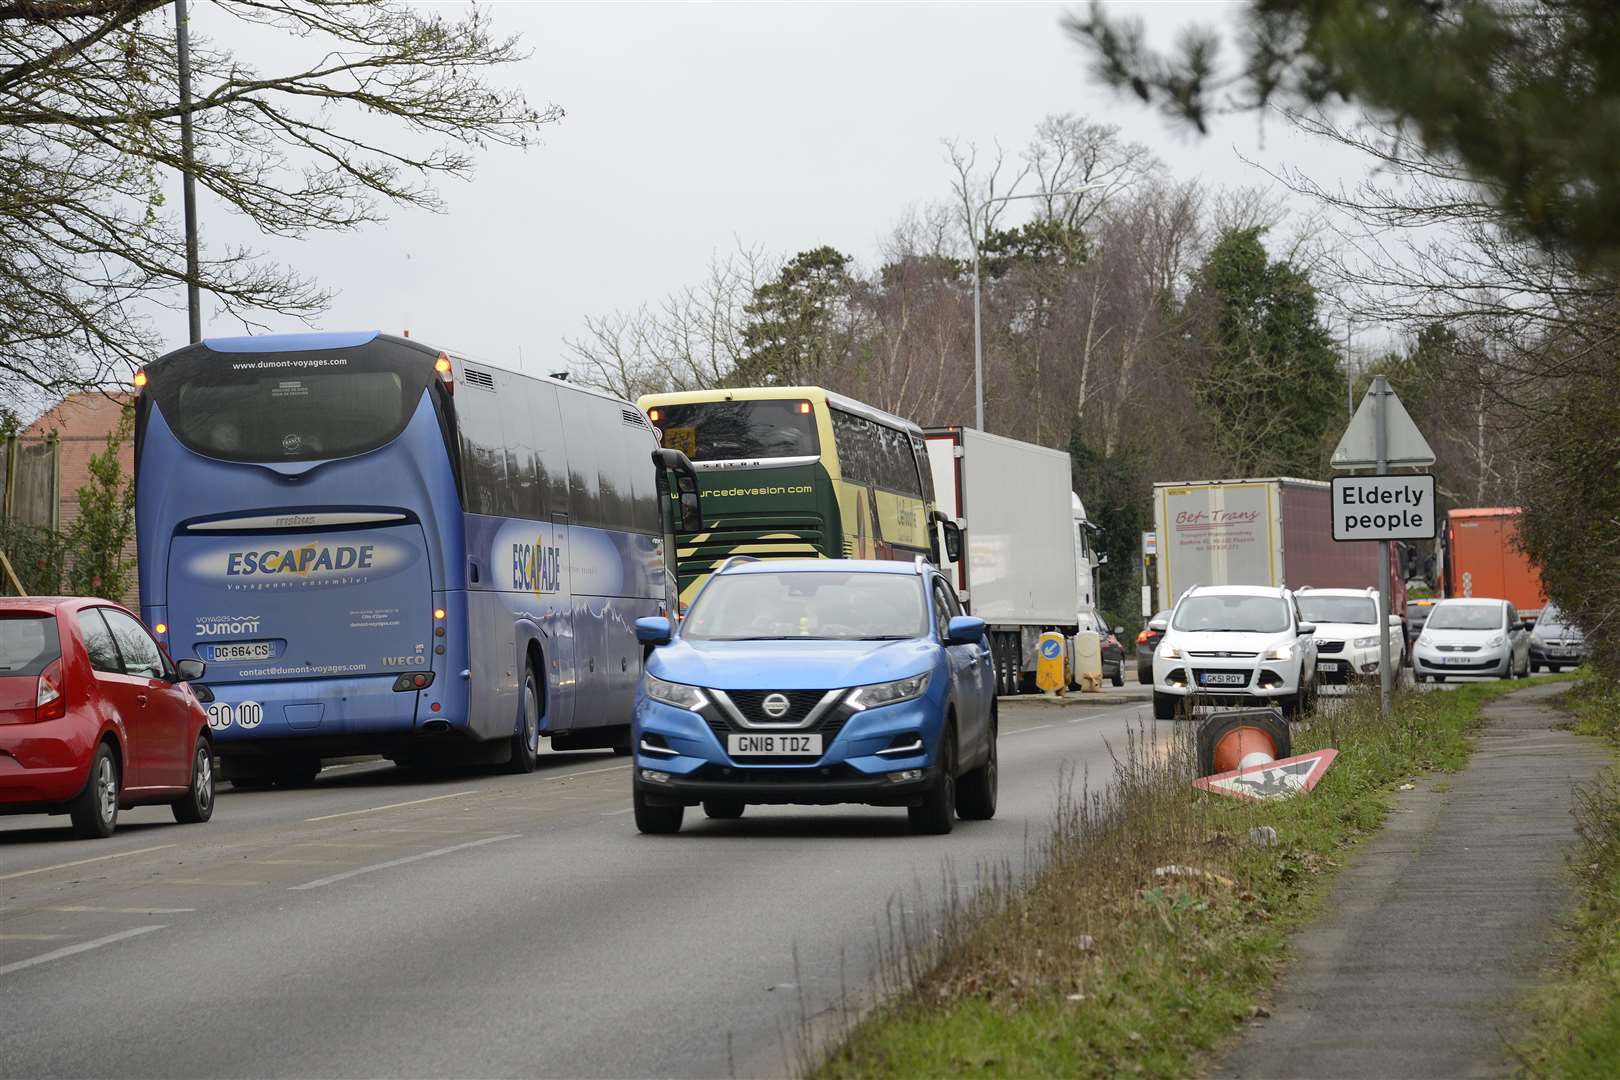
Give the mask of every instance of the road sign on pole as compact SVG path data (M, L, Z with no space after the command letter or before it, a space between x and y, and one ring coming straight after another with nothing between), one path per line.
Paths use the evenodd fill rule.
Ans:
M1344 542L1431 539L1436 535L1435 478L1429 474L1406 474L1394 476L1335 477L1332 482L1331 507L1334 540Z
M1398 467L1427 467L1435 462L1435 454L1384 377L1377 375L1331 457L1331 467L1340 470ZM1381 456L1378 449L1378 414L1381 407L1384 414L1384 452Z
M1377 478L1388 477L1390 467L1425 467L1435 462L1433 451L1406 411L1385 376L1377 374L1330 459L1335 470L1374 469ZM1391 712L1394 680L1389 622L1391 601L1390 534L1386 533L1380 543L1379 577L1380 609L1380 703L1383 716ZM1339 480L1335 481L1333 506L1335 539L1339 539ZM1375 486L1355 489L1370 497L1395 490ZM1432 521L1434 501L1431 476L1427 518ZM1435 535L1431 529L1425 536Z

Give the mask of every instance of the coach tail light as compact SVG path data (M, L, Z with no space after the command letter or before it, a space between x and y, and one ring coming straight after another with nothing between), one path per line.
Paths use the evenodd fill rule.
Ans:
M446 353L441 352L435 361L434 370L439 376L447 392L453 394L454 386L453 366L450 359Z

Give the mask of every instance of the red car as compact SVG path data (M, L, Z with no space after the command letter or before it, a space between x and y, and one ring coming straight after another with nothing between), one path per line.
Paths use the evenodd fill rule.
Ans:
M76 836L94 839L112 834L120 808L168 802L179 822L202 822L211 816L214 800L213 754L206 713L188 682L203 676L204 664L196 659L173 664L141 622L123 607L96 598L0 598L0 813L69 813Z

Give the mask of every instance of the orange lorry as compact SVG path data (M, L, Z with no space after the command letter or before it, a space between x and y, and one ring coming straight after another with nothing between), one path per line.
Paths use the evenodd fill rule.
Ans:
M1538 568L1517 544L1517 526L1521 511L1518 507L1492 508L1453 509L1448 514L1441 533L1442 571L1444 595L1449 598L1468 597L1505 599L1514 605L1522 616L1533 617L1547 602Z

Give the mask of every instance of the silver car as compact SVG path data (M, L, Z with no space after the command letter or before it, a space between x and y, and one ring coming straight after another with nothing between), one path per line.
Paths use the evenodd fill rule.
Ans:
M1412 664L1417 682L1432 678L1439 683L1451 676L1497 677L1504 679L1529 676L1530 670L1530 633L1521 623L1518 613L1511 603L1498 599L1448 599L1434 605L1413 647Z
M1572 624L1555 605L1548 604L1541 612L1531 631L1530 648L1532 670L1538 671L1544 666L1555 673L1566 667L1580 666L1585 657L1584 636L1580 628Z

